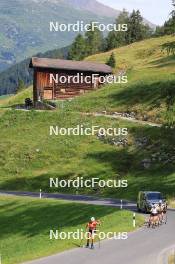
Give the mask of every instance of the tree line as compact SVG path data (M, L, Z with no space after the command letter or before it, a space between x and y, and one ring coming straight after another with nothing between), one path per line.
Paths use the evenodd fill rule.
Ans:
M68 59L75 60L81 60L90 55L95 54L99 52L103 52L126 45L148 38L152 36L153 32L149 25L147 25L143 22L143 18L139 10L134 11L130 14L125 10L123 10L114 22L117 26L121 24L127 24L127 31L118 31L114 30L109 32L105 38L102 32L98 28L92 29L92 23L87 30L84 35L80 34L76 37L70 48L68 55Z
M125 10L122 11L115 21L115 25L124 24L128 25L127 31L116 31L114 30L109 32L105 38L102 33L98 28L92 29L92 24L84 35L80 34L76 37L69 50L68 55L68 59L75 60L81 60L88 56L101 52L109 51L109 50L113 49L139 41L152 37L156 37L165 35L174 34L175 32L175 0L172 0L172 4L173 8L172 12L171 12L169 20L165 22L163 26L157 26L155 31L150 26L145 23L141 14L139 10L134 11L130 14ZM116 63L114 54L112 53L110 57L106 63L114 68ZM171 49L173 48L171 44Z
M173 8L172 12L170 14L170 18L166 21L165 22L163 26L160 26L156 27L155 36L161 36L166 35L175 34L175 0L172 0L172 4Z

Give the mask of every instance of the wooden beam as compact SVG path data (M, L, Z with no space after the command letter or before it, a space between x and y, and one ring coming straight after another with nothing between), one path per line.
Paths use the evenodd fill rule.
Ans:
M38 101L38 97L37 84L37 70L38 69L34 68L33 81L33 99L34 103Z

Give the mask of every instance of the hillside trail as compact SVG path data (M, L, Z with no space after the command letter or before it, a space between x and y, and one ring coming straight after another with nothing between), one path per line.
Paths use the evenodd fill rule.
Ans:
M81 114L89 116L101 117L105 117L109 118L118 119L124 120L135 123L138 123L142 125L146 125L154 127L160 127L158 128L162 127L162 124L154 123L153 122L140 120L130 117L121 116L120 113L112 114L103 113L97 112L93 112L89 113L85 112L81 112Z

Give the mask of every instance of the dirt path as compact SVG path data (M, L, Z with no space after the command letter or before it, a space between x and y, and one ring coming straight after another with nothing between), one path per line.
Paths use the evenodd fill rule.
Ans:
M116 114L108 114L102 113L95 112L91 113L81 113L88 116L97 116L95 117L101 116L109 118L118 119L125 120L130 122L137 123L144 125L148 125L154 127L162 127L162 124L159 124L147 121L138 120L134 118L130 117L125 117L120 115L120 113Z

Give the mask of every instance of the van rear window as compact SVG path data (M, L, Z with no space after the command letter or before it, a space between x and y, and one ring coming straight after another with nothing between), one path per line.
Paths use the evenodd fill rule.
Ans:
M162 198L162 197L161 193L149 193L146 195L147 199L152 200L161 200Z

